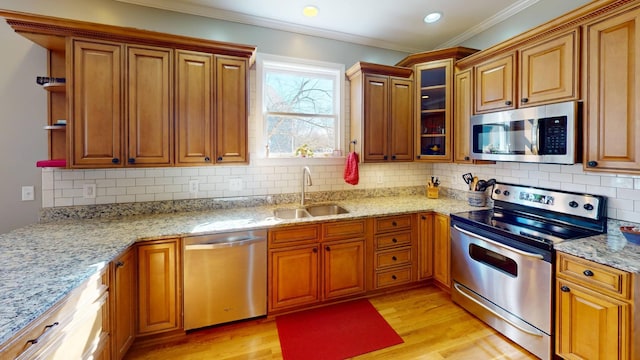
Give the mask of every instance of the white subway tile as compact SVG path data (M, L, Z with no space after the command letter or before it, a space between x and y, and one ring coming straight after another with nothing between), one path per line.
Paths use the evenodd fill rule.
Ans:
M135 186L135 179L133 178L120 178L116 179L116 186L119 187L130 187Z
M116 203L126 203L135 202L135 195L118 195L116 198Z

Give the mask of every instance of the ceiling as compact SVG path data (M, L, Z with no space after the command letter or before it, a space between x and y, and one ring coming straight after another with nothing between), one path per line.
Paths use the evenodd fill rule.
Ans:
M282 30L399 51L413 53L458 45L462 42L538 2L540 0L485 0L479 1L457 0L308 0L301 1L284 0L117 0L124 2L162 9L198 15L224 20ZM302 8L307 5L316 5L320 11L316 17L308 18L302 15ZM443 14L441 20L432 24L423 23L423 19L429 12L437 11Z

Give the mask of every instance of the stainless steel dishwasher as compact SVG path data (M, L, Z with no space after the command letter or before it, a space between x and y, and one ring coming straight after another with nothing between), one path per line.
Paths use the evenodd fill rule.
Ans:
M266 314L267 274L266 230L253 230L249 231L222 233L211 235L187 237L184 241L184 327L187 330L259 316Z

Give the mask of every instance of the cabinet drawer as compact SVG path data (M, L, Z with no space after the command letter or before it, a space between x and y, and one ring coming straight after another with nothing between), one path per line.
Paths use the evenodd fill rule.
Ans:
M408 283L412 280L412 274L411 266L406 267L398 268L382 271L376 273L376 278L375 287L379 288L398 285Z
M412 224L412 215L408 215L392 216L388 217L376 218L375 221L374 230L376 234L391 231L399 230L410 229Z
M558 252L557 261L557 272L558 276L573 280L581 284L597 291L602 291L616 297L626 299L630 299L630 274L621 270L570 255Z
M411 232L403 232L401 233L397 233L386 235L376 236L375 241L376 249L383 249L396 247L407 246L412 244Z
M320 236L320 228L316 225L311 226L295 226L273 230L269 231L269 246L272 247L308 244L317 242Z
M344 238L349 238L364 237L366 233L366 224L365 220L358 220L354 221L342 221L322 224L323 230L323 240L332 240Z
M412 252L410 247L406 247L408 248L397 249L386 251L376 253L375 260L375 268L380 269L397 266L407 265L411 264L412 260Z

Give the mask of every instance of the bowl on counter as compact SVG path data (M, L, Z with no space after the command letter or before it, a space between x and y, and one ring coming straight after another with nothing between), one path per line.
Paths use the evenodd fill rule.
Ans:
M627 241L640 245L640 227L630 226L621 226L620 229L621 232L627 240Z

